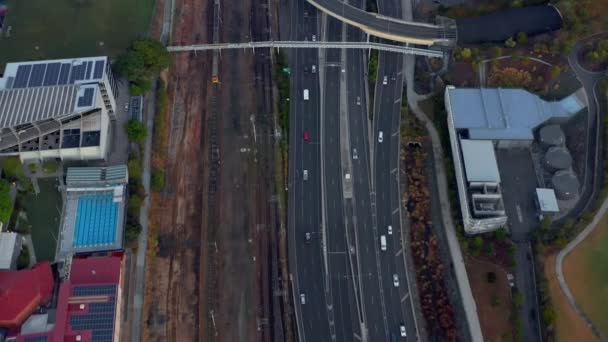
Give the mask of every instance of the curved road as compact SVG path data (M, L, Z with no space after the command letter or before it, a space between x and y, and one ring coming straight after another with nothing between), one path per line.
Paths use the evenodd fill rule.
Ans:
M586 322L594 334L604 341L608 340L597 327L583 311L577 303L572 293L569 288L563 273L563 262L565 257L596 228L599 221L608 209L608 198L603 201L600 208L596 213L591 223L573 240L563 249L558 254L556 260L555 269L560 287L570 304L581 318ZM599 120L599 105L595 87L597 82L604 77L604 72L592 72L585 69L579 64L578 55L580 50L583 45L584 41L578 42L568 58L569 63L576 76L582 84L588 98L589 115L595 115L595 124L591 123L589 129L590 133L593 127L596 127ZM590 154L587 150L587 163L583 188L593 185L593 180L588 178L595 175L589 175L589 169L593 169L592 172L595 173L595 160L599 157L597 139L598 131L594 136L589 135L588 149L595 149L594 153ZM581 211L586 208L592 198L593 192L589 198L590 200L584 203ZM595 35L584 40L593 39Z
M446 29L441 26L420 22L408 21L376 14L365 11L337 0L306 0L307 2L329 15L341 21L359 28L368 34L382 38L402 42L429 46L437 44L442 45L448 45L453 44L456 40L456 26Z

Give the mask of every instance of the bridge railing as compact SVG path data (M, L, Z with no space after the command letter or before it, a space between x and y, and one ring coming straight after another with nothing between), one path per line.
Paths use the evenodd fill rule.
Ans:
M444 51L439 49L423 48L408 46L404 46L370 42L329 42L319 41L315 42L309 41L266 41L264 42L225 43L213 44L204 44L177 46L169 46L167 51L174 52L201 51L216 50L239 49L274 48L300 48L345 49L373 49L408 54L412 54L439 58L444 55Z

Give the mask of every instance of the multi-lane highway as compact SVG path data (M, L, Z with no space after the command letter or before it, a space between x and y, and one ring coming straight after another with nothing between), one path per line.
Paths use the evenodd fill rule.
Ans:
M291 87L290 130L290 141L289 208L289 228L290 272L299 337L299 341L328 341L330 334L325 286L325 273L321 236L321 180L320 153L319 88L318 75L301 71L307 66L318 65L318 54L316 49L296 50L290 57L290 67L292 71ZM308 40L317 35L318 20L315 8L302 1L292 1L291 15L292 19L291 35L294 40ZM306 131L310 135L308 141L304 143L303 138ZM307 89L308 100L304 100L304 89ZM306 233L310 233L310 240L306 241Z
M378 57L378 76L376 82L374 110L374 162L373 167L375 198L375 216L378 229L387 236L387 251L383 253L382 272L384 279L389 279L396 276L399 281L399 286L394 286L393 282L387 282L384 287L390 326L392 330L398 329L400 325L404 325L409 339L413 341L417 340L417 327L410 295L408 277L413 276L406 273L404 253L410 252L404 250L402 240L407 239L401 226L400 198L398 177L399 173L399 166L400 116L404 76L403 71L404 57L400 54L388 53L380 51ZM401 2L385 0L378 0L378 8L380 13L387 15L398 17L402 16ZM382 133L383 138L381 143L379 137ZM393 233L389 235L389 226Z
M399 113L402 84L402 60L396 55L382 55L380 73L389 76L388 84L378 86L374 129L369 130L365 50L296 50L289 60L292 74L290 133L290 184L289 188L290 238L290 266L299 338L303 341L389 341L394 337L404 340L400 335L400 325L405 325L409 340L417 340L415 322L412 312L403 259L397 186ZM322 21L314 8L302 0L294 0L292 10L292 39L310 40L361 41L367 39L360 30L329 17L327 21ZM387 237L387 249L383 251L380 245L380 235ZM378 130L386 131L382 145L377 142ZM350 0L351 5L360 8L365 4L360 0ZM399 286L395 286L393 275L397 275ZM393 227L392 235L386 232L389 225ZM323 22L323 31L317 30Z

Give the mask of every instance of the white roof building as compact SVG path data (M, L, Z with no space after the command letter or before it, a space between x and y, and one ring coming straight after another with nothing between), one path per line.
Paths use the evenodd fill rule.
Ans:
M461 139L460 142L465 167L467 182L500 183L500 177L494 147L491 141L485 140L469 140Z
M15 269L16 261L21 250L21 241L18 234L13 232L0 232L0 270L4 270Z
M559 208L557 199L555 193L554 189L542 188L537 188L536 191L537 199L541 213L555 213L559 212Z
M52 158L71 159L104 159L106 154L109 120L114 119L116 106L115 99L117 88L110 69L109 59L104 56L84 58L8 63L0 80L0 155L17 155L23 160Z

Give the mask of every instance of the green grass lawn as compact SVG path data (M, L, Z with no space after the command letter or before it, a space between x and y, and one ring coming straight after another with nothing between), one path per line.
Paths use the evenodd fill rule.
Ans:
M600 226L580 244L576 247L570 255L566 258L564 266L565 276L572 291L585 313L597 324L604 334L608 334L608 214L599 222Z
M4 26L5 31L0 38L0 67L7 62L40 59L80 57L98 55L106 55L115 56L125 49L134 38L146 35L153 9L154 0L8 0L8 13ZM10 37L6 37L6 29L11 25Z
M27 221L31 228L31 233L37 260L37 261L46 260L53 261L56 247L62 203L61 197L56 187L58 183L57 178L46 178L37 180L41 191L38 195L32 194L28 194L24 202L25 209L27 214Z

